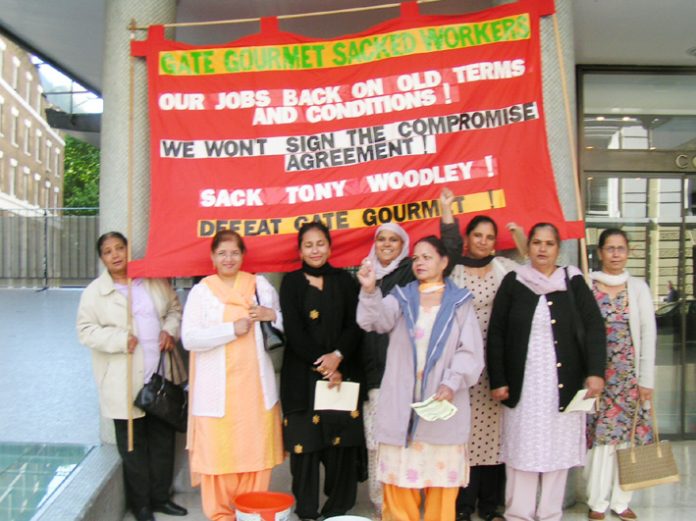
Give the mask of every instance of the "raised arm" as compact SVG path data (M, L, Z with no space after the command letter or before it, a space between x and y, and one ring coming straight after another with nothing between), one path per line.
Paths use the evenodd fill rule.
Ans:
M440 232L441 238L444 244L449 257L455 262L461 256L463 248L463 241L459 227L458 221L454 216L452 210L452 206L455 197L452 191L448 188L443 188L440 198L441 217L440 224Z

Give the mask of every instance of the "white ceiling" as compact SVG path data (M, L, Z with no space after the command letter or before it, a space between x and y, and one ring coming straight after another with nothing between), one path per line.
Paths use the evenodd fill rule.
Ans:
M696 57L686 53L687 49L696 47L696 0L556 0L556 3L572 1L576 55L576 62L582 64L606 64L672 66L696 66ZM105 2L117 0L0 0L0 28L19 39L37 53L97 92L101 91L101 77ZM329 10L378 4L390 1L339 0L178 0L177 21L198 21L245 18ZM329 37L358 32L397 13L396 9L282 21L281 29L317 37ZM215 43L231 40L257 30L254 24L178 29L177 38L194 43ZM419 6L423 13L460 13L478 10L491 4L492 0L443 0Z

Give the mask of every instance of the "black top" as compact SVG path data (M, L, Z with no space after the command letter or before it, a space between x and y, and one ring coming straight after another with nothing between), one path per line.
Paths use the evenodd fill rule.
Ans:
M375 389L380 387L382 377L384 373L389 338L389 334L381 334L374 332L366 332L363 337L362 350L362 360L365 372L367 390ZM414 280L414 276L412 270L412 262L410 257L406 257L401 261L396 269L376 282L381 291L383 296L388 295L395 286L403 286Z
M280 290L280 301L286 338L286 345L281 372L280 392L282 408L285 414L313 409L314 386L320 376L314 369L314 363L320 356L338 349L344 357L339 366L344 380L361 381L362 375L359 352L361 332L355 320L358 292L357 283L347 271L334 270L323 276L323 290L311 286L301 269L288 273L283 279Z
M549 307L556 355L559 387L559 404L561 412L567 406L577 391L583 387L585 379L589 376L604 377L606 358L606 340L605 325L598 306L589 288L581 275L576 275L570 282L577 310L574 314L568 291L553 292L546 295ZM503 403L510 407L516 407L521 395L531 327L539 296L517 280L515 271L505 276L495 297L488 331L487 348L487 366L491 389L509 386L509 397ZM574 320L581 320L584 326L584 342L581 346L574 325Z

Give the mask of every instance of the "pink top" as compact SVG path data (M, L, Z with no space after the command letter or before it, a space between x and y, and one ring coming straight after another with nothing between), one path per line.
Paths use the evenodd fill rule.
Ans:
M134 279L132 283L132 307L136 328L136 335L140 346L143 350L144 370L144 383L148 382L156 370L160 358L159 337L161 329L159 317L151 298L146 289L142 279ZM128 292L128 285L113 283L116 290L127 298Z

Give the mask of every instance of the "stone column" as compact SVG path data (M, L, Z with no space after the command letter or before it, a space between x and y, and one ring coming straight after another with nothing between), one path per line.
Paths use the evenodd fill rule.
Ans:
M578 220L584 213L584 208L579 209L576 200L576 183L574 177L573 152L577 158L576 120L576 94L574 44L571 1L555 1L556 11L555 17L558 26L563 66L562 72L558 52L558 44L555 32L553 16L543 17L541 21L541 40L543 91L545 118L549 148L560 203L566 220ZM564 241L559 262L580 265L578 241ZM567 98L570 108L571 126L573 134L573 141L569 141L568 126L562 78L562 73L565 80Z
M101 142L100 199L100 233L111 230L117 230L127 234L128 222L128 162L130 83L130 33L128 29L132 19L140 26L174 22L176 15L176 0L109 0L106 4L103 67L103 91L104 109L102 117ZM134 258L143 257L145 249L149 225L150 189L150 166L149 143L150 130L147 107L147 78L145 61L139 58L135 63L134 116L134 158L132 215L133 229L130 239ZM184 448L185 435L177 435L177 461L175 471L175 490L190 490L188 466ZM102 418L100 425L101 439L107 443L115 443L112 420ZM140 30L136 35L136 39L145 39L146 33Z
M106 4L103 67L103 91L104 109L102 117L101 140L100 201L100 232L116 230L126 233L128 226L128 181L130 38L129 25L133 18L138 26L174 22L176 14L176 0L109 0ZM132 216L133 229L131 243L134 258L143 257L145 249L149 225L150 178L149 131L146 64L142 58L135 61L134 118L134 157ZM138 31L135 39L144 39L147 34L143 31Z

